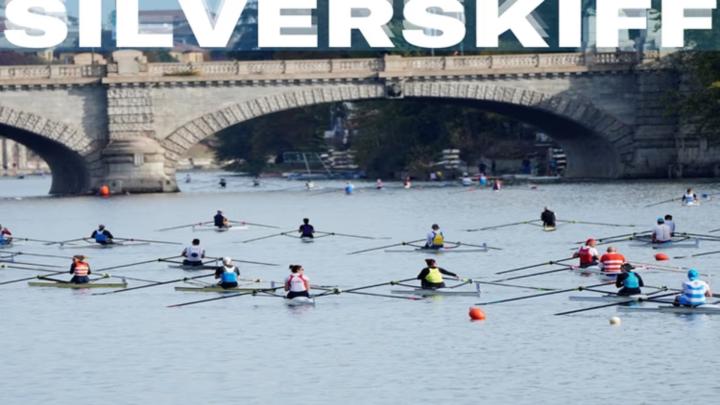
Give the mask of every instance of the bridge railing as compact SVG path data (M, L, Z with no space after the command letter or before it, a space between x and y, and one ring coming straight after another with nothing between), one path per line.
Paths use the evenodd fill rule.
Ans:
M102 65L23 65L19 66L0 66L0 80L5 81L11 81L53 79L99 79L106 76L106 66Z

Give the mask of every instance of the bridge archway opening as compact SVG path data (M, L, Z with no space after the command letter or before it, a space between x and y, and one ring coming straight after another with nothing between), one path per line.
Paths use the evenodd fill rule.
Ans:
M63 144L26 130L3 124L0 124L0 136L12 140L26 147L42 158L50 168L52 179L50 194L80 194L88 190L90 179L90 175L84 161L83 157Z

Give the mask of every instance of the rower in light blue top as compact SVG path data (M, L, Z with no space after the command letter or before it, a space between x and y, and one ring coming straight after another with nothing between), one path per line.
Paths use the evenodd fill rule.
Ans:
M706 282L699 279L699 272L695 269L690 269L688 272L688 280L684 281L682 287L682 295L677 296L673 305L676 306L683 306L694 307L706 304L706 297L712 297L712 293L709 286Z
M346 195L352 195L354 191L354 186L351 182L347 182L345 187L344 190Z

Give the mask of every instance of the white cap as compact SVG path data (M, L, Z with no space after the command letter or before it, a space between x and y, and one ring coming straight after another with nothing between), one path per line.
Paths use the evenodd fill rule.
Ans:
M226 265L232 265L233 263L233 262L232 258L228 257L224 257L222 260L223 264Z

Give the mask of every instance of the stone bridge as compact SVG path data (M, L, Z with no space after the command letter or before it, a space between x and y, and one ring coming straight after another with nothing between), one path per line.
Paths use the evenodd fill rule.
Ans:
M411 57L390 56L374 59L288 60L245 62L212 62L193 64L148 64L140 51L117 51L108 65L0 66L0 134L28 146L46 160L53 171L52 193L74 194L91 192L108 183L115 192L176 192L175 168L191 146L219 131L257 117L292 108L323 103L377 99L418 99L455 102L505 114L543 129L565 148L569 163L566 176L577 178L621 178L666 177L670 174L716 175L720 154L702 140L682 133L678 118L668 113L664 100L668 91L681 87L681 75L662 66L657 55L640 55L633 53L576 53L433 57Z

